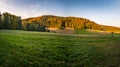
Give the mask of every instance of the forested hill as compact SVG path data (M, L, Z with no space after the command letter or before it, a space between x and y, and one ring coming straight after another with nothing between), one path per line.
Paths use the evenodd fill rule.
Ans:
M64 17L49 15L42 15L44 16L35 17L24 19L22 21L22 25L25 30L26 28L26 26L30 26L34 27L35 25L35 27L39 25L44 26L48 28L57 28L62 29L67 28L82 29L92 29L105 31L114 32L120 32L120 28L111 26L100 25L96 23L95 22L88 19L75 17Z
M49 31L45 29L48 28L46 29L51 28L59 28L57 29L71 28L77 30L85 29L89 29L100 30L110 32L120 33L120 28L111 26L107 26L98 24L95 22L88 19L76 17L64 17L49 15L44 15L42 16L29 18L25 19L21 19L21 17L19 16L14 15L7 12L6 12L2 14L0 12L0 29L14 29L21 30L36 31Z

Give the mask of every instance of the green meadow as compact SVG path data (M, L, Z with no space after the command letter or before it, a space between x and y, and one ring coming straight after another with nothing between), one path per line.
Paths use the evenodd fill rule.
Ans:
M83 33L77 34L65 34L42 32L37 32L31 31L33 32L28 31L14 30L0 30L0 67L119 67L120 65L120 34L90 34L84 31Z

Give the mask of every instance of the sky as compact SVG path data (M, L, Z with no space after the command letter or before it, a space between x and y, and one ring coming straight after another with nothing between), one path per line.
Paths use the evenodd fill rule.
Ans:
M14 14L18 16L21 16L23 18L33 17L37 16L46 15L54 15L66 17L71 16L86 18L96 22L96 23L104 25L107 25L120 27L120 0L0 0L0 11L1 13L8 12L12 14Z

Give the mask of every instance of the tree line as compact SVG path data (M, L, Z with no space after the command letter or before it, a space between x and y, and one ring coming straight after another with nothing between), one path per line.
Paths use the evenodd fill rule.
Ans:
M0 29L14 29L21 30L22 28L22 20L20 16L16 16L11 14L7 12L6 12L2 14L0 12Z
M14 15L7 12L6 12L2 14L0 12L0 29L13 29L20 30L35 31L44 31L42 32L49 31L45 29L48 28L57 28L62 29L67 28L71 28L79 30L84 29L92 29L99 30L108 31L106 30L113 31L120 31L120 28L115 27L111 26L108 26L100 25L96 23L95 22L88 19L75 17L65 17L50 15L45 15L37 17L34 17L23 19L20 18L22 17Z
M47 31L45 28L45 26L38 24L40 23L34 22L30 23L29 21L25 23L27 24L26 25L22 25L22 20L20 16L18 16L11 14L7 12L6 12L2 14L0 12L0 29L8 29L17 30L21 30L34 31L44 31L42 32Z
M23 28L26 29L26 27L25 26L29 24L36 23L49 28L59 28L60 29L67 28L82 29L99 29L99 30L103 28L98 24L97 24L93 21L91 21L87 19L83 18L69 17L61 17L50 15L43 15L43 16L31 18L23 19Z
M36 23L42 26L49 28L57 28L61 29L68 28L72 28L77 30L86 29L103 30L101 31L112 31L110 32L115 31L120 31L120 28L111 26L102 25L95 23L95 22L85 18L77 17L65 17L50 15L42 15L44 16L35 17L24 19L22 21L22 25L25 30L27 28L25 26L28 24L32 24Z

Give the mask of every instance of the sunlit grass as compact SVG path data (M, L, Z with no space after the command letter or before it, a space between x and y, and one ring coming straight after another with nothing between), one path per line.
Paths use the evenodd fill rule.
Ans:
M68 35L66 34L51 33L43 32L35 32L15 30L0 30L0 66L5 67L42 67L65 67L84 67L82 66L91 67L101 67L108 66L118 67L120 63L120 59L119 61L120 55L120 43L119 45L120 39L119 34L115 35L115 37L113 37L109 34L110 35L102 34L101 36L98 34L96 34L96 36L89 34L86 35L88 36L84 36L73 34Z

